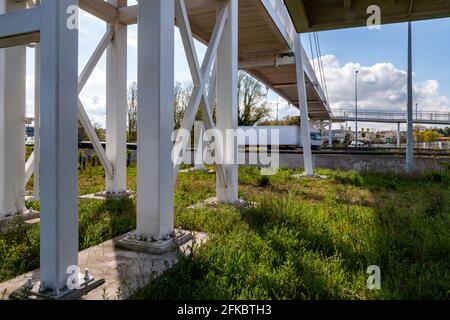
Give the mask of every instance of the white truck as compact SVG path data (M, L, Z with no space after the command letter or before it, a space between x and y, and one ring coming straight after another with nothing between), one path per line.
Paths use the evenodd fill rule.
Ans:
M263 145L267 145L292 146L296 145L302 147L301 130L301 126L241 126L240 138L238 142L240 146ZM322 136L319 130L310 123L310 140L313 151L321 148L322 144ZM275 131L278 132L278 142L277 144L275 136L271 136ZM255 135L257 139L255 142Z

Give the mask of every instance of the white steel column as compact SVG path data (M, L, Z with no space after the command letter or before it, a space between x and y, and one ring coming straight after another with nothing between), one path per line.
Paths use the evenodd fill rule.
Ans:
M106 175L106 192L112 194L126 193L127 183L126 176L127 166L126 160L127 154L127 50L127 26L120 23L113 24L114 32L114 36L107 50L107 58L106 77L107 81L106 94L106 154L114 170L114 177L111 179ZM127 6L127 0L108 0L113 6L122 7Z
M41 27L41 159L41 217L40 268L41 284L50 289L64 289L68 278L67 267L78 265L78 225L77 202L77 137L78 55L78 30L68 28L67 23L69 16L68 12L69 6L79 5L77 0L42 0L41 8L42 12Z
M204 163L204 159L203 159L205 143L203 137L204 137L205 127L203 122L201 121L196 121L194 125L194 169L197 170L202 170L205 168Z
M225 4L227 11L227 20L224 29L221 42L218 49L217 56L217 75L216 80L217 104L216 113L217 122L216 127L223 135L224 139L222 155L225 163L226 173L226 186L220 180L219 174L216 183L217 200L221 202L234 203L238 201L238 178L237 145L236 141L227 141L227 130L233 130L233 136L238 127L238 88L237 84L238 72L238 0L230 0Z
M34 192L33 196L36 201L39 197L40 191L40 44L36 42L35 47L35 86L34 93L35 91L34 104L34 165ZM25 180L25 185L27 182Z
M0 218L9 215L21 213L25 210L24 198L25 180L25 128L24 123L26 99L26 48L23 46L11 48L0 49ZM19 3L13 0L0 0L0 14L5 13L19 9L24 9L26 6L25 2Z
M400 148L401 146L401 125L399 122L397 125L397 148Z
M173 143L171 138L174 125L173 114L174 82L174 0L146 0L139 2L138 15L138 87L138 164L137 187L137 236L144 240L153 240L157 241L169 238L173 235L174 227L173 212L174 208L173 177L173 163L171 157Z
M408 68L407 85L408 93L407 116L407 135L406 166L406 171L411 173L414 169L414 137L413 128L414 124L413 115L413 96L412 61L412 30L411 21L408 24Z
M332 146L333 145L332 128L332 123L330 120L329 127L329 146Z
M296 34L294 42L294 47L296 62L297 84L298 88L299 104L301 124L301 138L303 150L304 164L304 168L305 170L304 175L309 176L313 176L314 174L311 145L310 139L309 116L306 92L305 75L304 71L303 58L303 50L301 40L301 34Z

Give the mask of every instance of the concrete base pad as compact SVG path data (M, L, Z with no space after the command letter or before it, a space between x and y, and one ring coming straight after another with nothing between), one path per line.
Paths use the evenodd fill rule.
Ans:
M35 221L38 221L40 215L39 211L29 210L24 213L6 217L1 219L0 220L0 230L3 229L16 225L23 222L23 223L30 224Z
M91 277L80 284L79 289L73 289L71 290L66 288L62 290L41 290L41 286L40 282L34 284L30 282L29 286L26 286L11 294L10 297L11 299L20 300L77 300L86 295L91 291L99 287L105 283L104 279L97 280Z
M133 191L129 191L122 193L108 193L104 191L105 192L100 192L98 193L79 196L80 199L97 200L105 200L103 201L110 200L115 200L130 199L135 197L135 193Z
M188 231L182 230L176 230L175 233L174 238L166 240L154 241L156 242L139 240L137 236L135 231L129 233L115 243L117 247L127 250L146 253L160 255L172 251L181 246L185 244L193 239L192 233Z
M38 201L40 200L39 197L36 197L32 195L27 195L29 196L25 196L25 200L26 202L33 201Z
M187 208L189 209L195 209L212 208L216 207L220 205L225 204L217 199L216 197L212 197L212 198L207 199L202 202L193 205L189 207ZM249 204L248 202L242 199L239 199L238 201L230 205L234 205L238 207L243 207Z
M216 172L215 170L211 170L204 168L206 169L188 168L190 169L180 170L179 173L185 173L198 172L202 172L210 174L215 174Z
M79 264L80 270L88 269L90 274L97 279L104 279L105 283L81 298L83 300L124 300L130 298L137 290L146 286L153 280L160 276L167 270L177 263L180 255L189 255L193 247L201 245L207 241L206 233L192 233L193 240L179 247L179 250L173 250L162 255L158 255L141 252L129 251L119 247L115 244L126 235L108 241L79 253ZM0 284L0 299L7 299L11 293L21 289L29 284L29 278L34 283L39 282L39 270L36 270L11 280Z
M299 174L293 175L294 178L299 179L326 179L329 178L325 175L321 175L315 174L313 176L307 175L304 172L303 174Z

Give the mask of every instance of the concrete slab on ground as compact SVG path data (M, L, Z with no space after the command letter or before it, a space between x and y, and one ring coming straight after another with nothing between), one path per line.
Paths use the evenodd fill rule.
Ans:
M215 174L216 172L215 170L203 169L190 168L188 169L179 170L179 173L186 173L201 172L211 174Z
M195 204L188 207L188 209L195 209L193 210L208 208L215 208L219 206L224 204L225 203L219 201L216 197L212 197L205 200L201 202ZM255 205L255 203L250 203L242 199L239 199L238 201L232 204L233 205L241 208L250 205Z
M3 230L16 225L24 223L27 224L32 224L40 221L39 220L40 213L37 211L30 210L26 212L26 213L14 215L0 219L0 230Z
M126 193L116 194L112 194L104 192L95 193L95 194L80 195L79 197L80 199L95 200L100 200L104 201L109 200L116 200L131 199L135 198L135 192L131 191L127 191Z
M176 250L160 255L151 254L126 250L117 247L115 243L126 235L105 242L99 245L83 251L79 253L80 273L88 268L90 274L98 280L104 279L105 283L92 291L87 295L81 298L81 300L125 300L131 297L136 290L144 287L161 275L179 261L180 255L189 255L193 246L197 246L205 243L207 239L206 233L192 232L193 239ZM8 299L9 295L27 285L30 278L34 282L39 282L39 269L0 284L0 298Z
M298 179L313 179L324 180L328 178L326 175L322 175L316 174L312 176L307 175L304 173L302 174L297 174L293 175L293 178Z

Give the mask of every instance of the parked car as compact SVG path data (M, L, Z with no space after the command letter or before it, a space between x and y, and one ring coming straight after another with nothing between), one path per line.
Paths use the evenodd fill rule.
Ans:
M366 145L367 144L361 141L352 141L349 146L350 147L354 148L357 147L355 148L361 147L365 147Z

